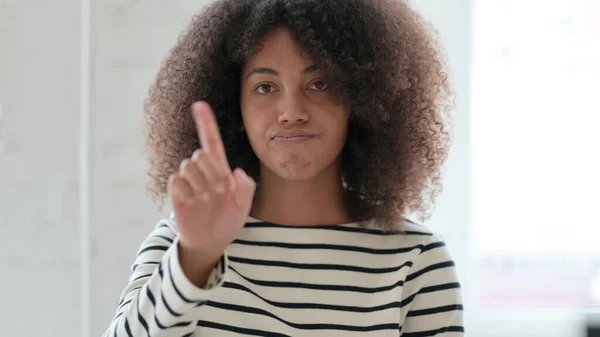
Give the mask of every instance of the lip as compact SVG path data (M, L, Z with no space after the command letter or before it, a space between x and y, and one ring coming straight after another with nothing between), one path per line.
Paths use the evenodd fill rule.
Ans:
M294 143L307 141L314 138L319 135L310 132L298 130L283 130L275 133L271 136L271 140L278 141L276 142Z

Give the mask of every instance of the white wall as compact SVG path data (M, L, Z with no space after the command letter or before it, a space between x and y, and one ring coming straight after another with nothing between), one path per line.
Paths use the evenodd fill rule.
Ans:
M79 331L79 281L78 202L77 198L78 182L77 168L79 89L78 0L44 1L40 0L16 1L5 0L0 3L0 102L2 109L0 120L0 235L0 336L77 336Z

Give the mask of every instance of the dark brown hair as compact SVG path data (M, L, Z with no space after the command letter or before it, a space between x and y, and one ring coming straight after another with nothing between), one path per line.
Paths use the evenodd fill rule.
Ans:
M145 105L145 117L148 128L148 144L150 151L149 189L161 202L166 195L168 176L177 171L181 161L189 156L200 146L190 110L193 102L203 99L211 105L216 114L231 166L244 168L255 180L259 181L258 160L251 148L246 134L239 131L242 124L240 105L240 76L243 63L258 51L266 34L279 24L287 27L306 53L325 72L326 80L349 108L349 133L342 155L342 172L347 194L347 208L355 219L374 218L389 229L397 228L406 213L417 215L421 221L430 215L433 201L441 189L441 167L446 159L450 140L448 127L451 103L444 58L435 31L401 0L219 0L209 5L195 17L162 64Z

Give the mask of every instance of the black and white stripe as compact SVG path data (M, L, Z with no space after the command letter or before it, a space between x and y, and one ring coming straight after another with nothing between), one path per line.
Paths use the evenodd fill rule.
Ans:
M320 227L296 227L253 221L246 224L239 237L233 242L212 272L204 289L194 286L184 275L178 260L176 225L172 219L159 223L140 248L133 266L129 284L123 293L111 325L104 336L205 336L361 336L446 337L463 336L461 295L454 264L443 241L436 235L413 223L403 233L389 233L352 224Z

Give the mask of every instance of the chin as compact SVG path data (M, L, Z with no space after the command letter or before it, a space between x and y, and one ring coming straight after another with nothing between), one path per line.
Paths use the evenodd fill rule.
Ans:
M304 158L285 158L287 159L269 163L266 163L265 167L275 175L285 180L296 181L306 180L315 177L318 173L316 169L317 168L313 161L307 160Z
M274 172L283 179L296 181L309 179L315 176L317 172L315 172L314 167L311 162L307 161L300 162L284 162L278 163L276 170Z
M317 173L310 171L305 171L307 170L300 171L285 169L280 169L276 171L275 170L275 174L281 178L285 180L294 181L301 181L310 179L317 175L315 174Z

